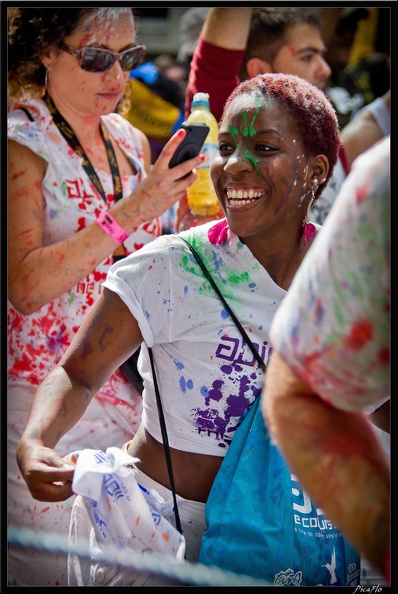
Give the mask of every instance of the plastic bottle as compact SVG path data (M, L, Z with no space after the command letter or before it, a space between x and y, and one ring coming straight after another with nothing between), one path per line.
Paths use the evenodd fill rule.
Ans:
M187 197L188 205L193 214L201 216L210 217L220 212L220 207L210 176L210 165L217 153L218 124L210 109L209 94L200 92L194 95L191 106L191 112L186 121L195 122L201 122L207 124L210 130L206 138L201 152L205 153L205 158L204 163L196 167L197 173L197 177L195 181L187 190Z

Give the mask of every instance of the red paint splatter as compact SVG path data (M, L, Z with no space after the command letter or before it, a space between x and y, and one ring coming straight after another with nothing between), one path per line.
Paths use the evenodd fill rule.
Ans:
M21 171L19 172L18 172L12 175L11 178L13 180L17 179L22 176L26 173L25 171Z
M367 199L368 195L368 191L367 187L360 187L356 192L356 203L359 204L365 199Z
M368 342L372 340L373 334L373 327L369 320L365 319L356 323L352 326L350 334L347 338L346 343L349 348L353 350L359 350L363 348Z

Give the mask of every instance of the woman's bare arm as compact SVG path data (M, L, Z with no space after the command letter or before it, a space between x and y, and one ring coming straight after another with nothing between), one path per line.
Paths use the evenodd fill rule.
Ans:
M80 419L94 395L114 372L138 347L143 340L137 322L121 299L114 293L105 288L85 318L74 339L59 363L38 388L31 405L26 426L17 448L17 459L22 473L33 497L45 501L60 501L72 495L69 482L73 473L70 469L65 468L64 460L52 450L58 442ZM55 485L54 481L66 481L61 485Z
M8 296L15 309L26 315L31 313L63 294L74 286L115 250L118 244L106 234L95 221L68 239L43 247L43 198L41 189L45 168L45 162L26 147L10 140L9 145L8 190ZM196 173L191 170L203 161L199 155L169 170L168 163L183 137L176 133L168 142L148 176L133 191L131 195L122 199L112 206L111 213L117 221L127 232L132 233L137 226L162 214L175 202L184 196L186 188L195 180Z
M390 478L388 462L366 415L341 411L327 404L295 375L275 349L268 364L262 404L264 417L272 436L276 441L287 462L308 494L323 510L329 519L336 524L355 548L363 553L374 566L384 573L390 535Z

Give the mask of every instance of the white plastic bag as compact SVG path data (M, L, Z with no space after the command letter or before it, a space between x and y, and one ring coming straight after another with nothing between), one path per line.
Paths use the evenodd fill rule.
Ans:
M183 561L185 553L185 539L165 518L174 513L172 504L165 501L156 491L143 488L136 481L133 463L139 461L118 448L110 447L105 451L86 449L72 453L65 459L76 460L76 466L72 486L73 491L82 496L100 548L102 542L108 545L113 544L118 548L151 551Z

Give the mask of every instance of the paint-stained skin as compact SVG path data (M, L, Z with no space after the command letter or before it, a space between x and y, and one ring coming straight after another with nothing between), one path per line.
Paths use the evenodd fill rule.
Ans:
M251 223L252 232L262 233L265 225L274 225L277 218L292 216L297 210L303 221L305 214L303 205L310 195L309 180L310 170L302 142L296 135L294 122L286 110L281 110L276 101L267 97L265 108L260 109L260 97L247 95L234 100L229 107L220 128L219 139L219 155L212 164L211 170L213 183L224 210L230 212L229 225L234 231L236 218L236 228L241 236L241 223L247 212L247 217L251 216L251 208L257 208L259 214L255 225ZM243 204L239 196L232 200L232 190L250 191L254 193L250 200L251 204Z

